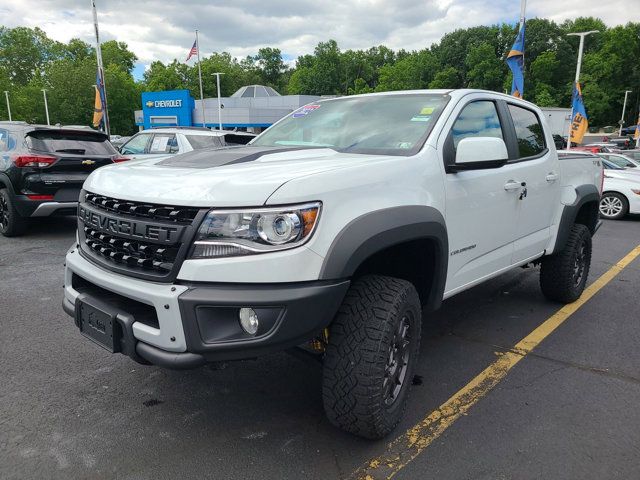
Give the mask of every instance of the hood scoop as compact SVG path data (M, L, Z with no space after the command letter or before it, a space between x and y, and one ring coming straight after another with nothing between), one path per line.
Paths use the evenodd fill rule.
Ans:
M180 168L205 169L254 161L265 155L274 154L299 150L308 150L310 147L263 147L242 146L238 147L229 147L212 150L197 150L165 159L154 164L158 166Z

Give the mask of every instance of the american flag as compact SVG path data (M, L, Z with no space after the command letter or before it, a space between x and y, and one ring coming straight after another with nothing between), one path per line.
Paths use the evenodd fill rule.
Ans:
M189 61L190 58L198 53L197 46L197 41L194 41L194 43L192 47L189 52L188 57L187 55L186 61Z

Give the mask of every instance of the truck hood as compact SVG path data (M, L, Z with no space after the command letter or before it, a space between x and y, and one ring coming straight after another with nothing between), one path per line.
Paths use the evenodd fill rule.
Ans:
M385 156L341 153L328 148L284 148L244 146L214 150L200 150L163 159L140 160L116 164L96 170L85 182L84 188L89 191L114 198L160 204L206 207L211 206L231 207L236 206L262 206L271 194L281 186L291 180L319 173L389 159Z

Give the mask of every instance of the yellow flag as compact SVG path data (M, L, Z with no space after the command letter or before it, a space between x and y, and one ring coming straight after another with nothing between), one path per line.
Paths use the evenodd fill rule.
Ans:
M95 98L93 118L93 123L92 121L94 127L99 127L103 119L103 114L104 116L102 101L101 97L100 92L96 85L95 92Z

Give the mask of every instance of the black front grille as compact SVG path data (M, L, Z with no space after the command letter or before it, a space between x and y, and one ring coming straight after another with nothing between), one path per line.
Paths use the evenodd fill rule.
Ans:
M172 270L179 250L179 246L166 247L162 245L157 245L141 241L134 241L105 233L87 226L83 228L85 236L85 244L95 253L111 261L134 268L147 269L168 273Z
M182 262L187 254L196 230L206 212L206 209L152 204L117 199L86 192L82 192L80 200L78 223L78 229L81 251L93 261L107 268L127 275L159 281L172 281L176 276ZM176 234L165 237L158 235L158 231L170 229ZM143 234L149 229L153 230L151 235ZM137 231L135 225L144 227ZM120 228L125 223L126 228Z
M199 212L198 208L161 205L138 202L127 201L90 193L85 193L85 201L89 204L109 212L127 215L154 220L167 220L182 224L191 224Z

